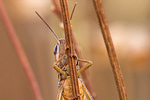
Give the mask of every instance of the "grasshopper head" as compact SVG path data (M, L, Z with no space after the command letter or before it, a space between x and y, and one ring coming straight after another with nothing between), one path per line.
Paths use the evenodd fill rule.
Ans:
M66 49L66 43L65 39L59 39L59 44L58 42L54 48L54 54L56 58L56 60L57 60L62 57L65 53Z

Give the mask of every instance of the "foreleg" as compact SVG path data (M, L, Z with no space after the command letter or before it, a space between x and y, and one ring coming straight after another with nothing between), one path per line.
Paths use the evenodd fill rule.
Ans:
M84 71L90 67L93 63L90 61L89 60L77 59L77 61L79 61L87 63L86 65L77 71L78 74Z

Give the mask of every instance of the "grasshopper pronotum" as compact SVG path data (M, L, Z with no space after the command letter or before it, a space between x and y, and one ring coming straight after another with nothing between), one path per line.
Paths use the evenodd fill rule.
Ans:
M73 100L77 97L73 97L71 84L69 68L66 52L67 50L66 43L65 39L59 39L55 32L53 30L44 20L37 12L36 13L49 28L52 32L56 38L57 39L57 43L54 49L55 60L56 60L53 66L53 67L58 73L59 83L58 85L59 89L58 96L58 100ZM87 60L79 59L78 58L76 55L73 55L75 60L76 60L77 72L78 76L79 88L80 94L77 95L80 96L80 100L94 100L89 92L85 86L83 82L79 77L79 73L86 70L87 69L92 65L92 62ZM78 62L83 62L87 63L84 67L80 69L79 67L78 69Z

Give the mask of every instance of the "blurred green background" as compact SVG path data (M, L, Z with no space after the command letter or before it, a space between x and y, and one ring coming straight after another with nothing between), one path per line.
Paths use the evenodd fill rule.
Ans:
M150 100L150 10L150 0L102 0L103 6L114 44L118 58L124 78L126 85L129 100ZM56 41L54 37L49 30L37 16L34 11L37 11L50 25L55 31L60 38L64 38L63 30L60 27L60 21L56 15L51 11L53 5L51 0L3 0L4 4L18 36L21 43L23 47L34 72L42 93L44 100L56 100L58 89L58 84L57 73L52 67L54 60L53 49L56 43ZM93 4L92 0L68 0L69 9L72 10L73 6L76 1L78 2L76 9L71 22L74 31L78 42L80 46L85 59L91 60L94 64L88 71L90 72L89 77L91 78L94 91L97 95L97 100L119 100L119 98L112 71L107 54L106 49L104 44L96 14L95 13ZM17 56L4 28L4 26L0 18L0 100L34 100L34 97L26 77Z

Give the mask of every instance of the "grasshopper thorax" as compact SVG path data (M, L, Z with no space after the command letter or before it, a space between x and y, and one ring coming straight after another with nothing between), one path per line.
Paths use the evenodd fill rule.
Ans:
M67 46L66 48L66 43L65 39L61 38L60 40L59 38L59 43L56 44L54 48L55 61L56 60L57 61L63 57L64 56L67 56L66 52ZM64 66L68 65L68 61L67 57L66 57L62 60L61 60L59 64L60 68ZM76 65L78 65L78 63L76 60ZM77 58L76 54L75 55Z

